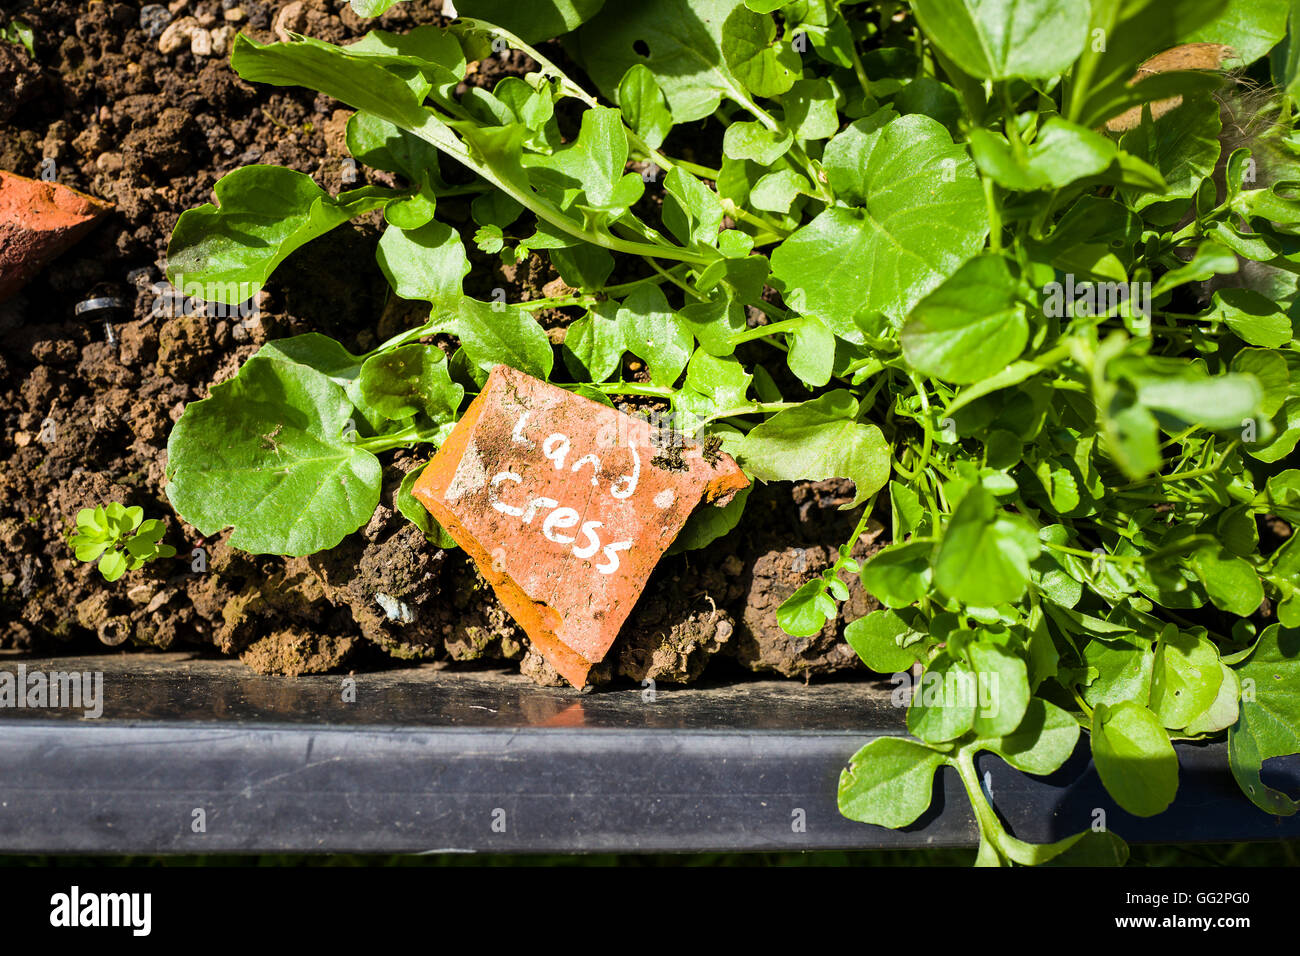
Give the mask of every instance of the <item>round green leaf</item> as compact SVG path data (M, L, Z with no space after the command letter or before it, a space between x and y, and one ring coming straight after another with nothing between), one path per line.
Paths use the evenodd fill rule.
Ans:
M787 301L798 313L815 315L837 333L862 341L852 318L882 314L898 322L925 296L982 247L989 228L982 188L966 149L954 145L944 126L925 116L909 114L867 134L855 133L828 170L840 196L856 205L830 207L785 240L772 254L772 273L784 286Z
M1207 638L1179 632L1172 625L1166 628L1157 645L1153 667L1150 706L1165 727L1172 729L1182 728L1214 703L1223 679L1217 648Z
M445 355L436 345L411 344L373 356L363 364L360 374L360 389L365 403L388 419L399 420L423 412L436 422L453 421L464 395L464 388L451 380Z
M835 390L797 407L781 411L751 430L739 445L737 454L751 474L764 480L822 480L833 476L854 479L856 492L851 506L858 505L881 488L888 479L890 468L889 451L878 426L856 422L858 403L847 390Z
M935 771L945 762L944 755L913 741L892 737L882 737L868 743L854 755L849 766L841 773L837 796L840 812L849 819L892 828L907 826L916 820L931 804Z
M954 740L972 729L979 695L975 673L966 663L945 651L939 653L928 665L917 685L907 712L907 725L910 733L927 742L936 743Z
M206 537L232 526L231 546L256 554L304 555L331 548L370 519L378 503L383 470L375 457L343 437L355 412L343 389L322 373L302 365L255 356L247 361L235 379L212 388L209 399L189 404L169 437L166 492L175 509Z
M101 557L98 567L105 581L113 582L120 578L127 569L128 560L122 552L116 551L109 551Z
M970 260L913 308L901 334L904 355L912 367L923 373L956 383L976 382L1002 371L1022 353L1028 338L1028 325L1023 304L1016 300L1017 283L1002 255L989 254Z
M881 609L853 621L845 628L845 639L867 666L879 674L893 674L907 670L920 659L919 652L924 646L921 637L895 610Z
M760 16L739 5L724 22L721 37L721 48L728 67L753 95L763 97L778 96L788 91L800 76L802 69L800 55L783 42L774 43L776 36L776 25L770 16Z
M1131 700L1112 705L1101 704L1094 710L1091 734L1091 745L1094 764L1107 791L1123 809L1137 816L1152 816L1163 812L1175 798L1178 784L1178 759L1167 733L1156 716L1147 708Z
M862 568L860 579L864 588L887 608L901 608L908 607L920 600L929 590L931 573L929 563L935 543L930 540L917 540L888 546L875 554Z
M1212 603L1221 610L1243 617L1248 616L1258 609L1264 597L1264 591L1258 574L1250 561L1232 554L1226 549L1218 546L1200 549L1192 555L1191 566L1204 586Z
M1023 595L1029 579L1029 564L1039 554L1040 544L1035 533L1025 520L1000 510L992 496L981 487L975 487L966 494L949 524L934 556L932 566L936 586L947 595L969 605L988 607L1017 600Z
M987 2L983 0L913 0L911 7L925 35L966 72L981 79L1002 80L1014 77L1045 78L1064 72L1083 51L1088 34L1089 16L1070 0L1023 0L1019 2Z
M1023 659L1011 650L990 641L978 641L969 647L967 653L976 673L978 700L973 729L981 736L996 737L1011 733L1022 723L1030 697L1027 668Z
M1056 705L1034 697L1027 706L1023 720L1013 732L997 740L987 742L988 748L1000 756L1018 770L1037 775L1045 775L1055 772L1073 753L1081 731L1078 721L1069 713Z

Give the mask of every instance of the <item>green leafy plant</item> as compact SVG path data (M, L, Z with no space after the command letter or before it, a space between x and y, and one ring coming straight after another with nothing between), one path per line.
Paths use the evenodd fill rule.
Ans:
M29 24L18 18L12 18L0 30L0 39L18 45L22 45L31 55L35 56L34 41L34 31Z
M110 582L117 581L127 570L135 570L154 559L171 557L176 554L174 547L161 543L166 524L160 519L144 519L143 509L139 507L126 507L118 503L111 503L105 506L81 509L76 518L76 531L68 540L78 561L88 563L98 561L98 568L104 579Z
M980 783L976 755L988 751L1028 774L1054 773L1086 734L1100 778L1119 807L1141 817L1163 812L1177 793L1176 741L1228 736L1232 768L1248 797L1272 813L1294 813L1296 800L1261 783L1263 761L1300 750L1294 677L1300 652L1300 544L1268 537L1265 519L1300 520L1300 470L1286 467L1300 438L1300 354L1296 345L1300 231L1300 172L1289 92L1298 80L1284 7L1190 0L1095 0L1086 6L1041 0L1009 5L917 0L909 8L822 0L650 0L613 10L594 3L490 4L504 27L469 18L337 46L306 38L265 46L238 37L231 64L246 81L310 87L354 107L346 142L358 163L401 176L401 188L365 186L332 197L298 171L246 166L217 183L217 202L184 213L171 239L169 271L228 295L254 292L292 250L353 217L380 208L387 223L376 256L397 297L429 303L429 320L358 356L317 332L268 344L180 419L169 440L168 497L204 535L232 527L231 544L251 551L299 555L332 547L367 522L380 497L380 454L397 447L440 443L493 364L504 363L601 401L641 397L669 405L681 430L711 439L762 481L852 478L861 521L832 568L791 595L778 617L791 634L813 634L836 616L852 572L883 607L848 625L846 638L872 671L920 674L906 711L909 738L880 737L861 749L839 783L840 810L868 824L908 826L929 806L936 771L950 766L965 784L981 834L979 863L1122 862L1128 850L1114 833L1088 828L1046 847L1010 835ZM525 302L478 301L462 291L470 266L461 233L437 219L440 201L470 195L474 245L508 263L545 254L571 291ZM1244 100L1219 71L1179 70L1130 81L1147 57L1186 42L1224 43L1256 74L1272 63L1279 93L1248 100L1259 127L1240 148L1224 149L1221 113ZM463 85L469 64L510 47L527 53L536 69L487 89ZM678 546L704 547L737 524L746 498L691 520ZM721 152L716 169L677 155L682 125L701 121ZM892 543L861 565L849 555L874 510L887 516ZM558 35L596 90L592 92L530 44ZM532 315L540 309L565 309L572 319L557 347ZM396 503L432 540L447 544L410 495L410 475ZM1138 107L1142 120L1122 135L1104 132L1106 121ZM457 342L450 356L428 342L438 334ZM629 354L645 371L625 380ZM353 4L375 14L390 3Z

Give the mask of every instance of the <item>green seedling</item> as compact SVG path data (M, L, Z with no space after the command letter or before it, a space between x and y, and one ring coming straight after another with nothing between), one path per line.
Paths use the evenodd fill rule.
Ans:
M34 32L31 26L21 19L13 18L0 29L0 39L26 48L31 55L35 56L34 43Z
M1099 817L1070 821L1075 834L1048 847L1024 843L1005 827L975 765L987 753L1029 774L1052 774L1085 739L1114 803L1136 816L1163 812L1178 791L1173 741L1227 737L1233 771L1249 798L1271 813L1293 814L1300 803L1260 781L1263 761L1300 750L1300 535L1267 536L1268 521L1300 522L1300 356L1296 338L1300 265L1300 174L1292 97L1300 82L1287 5L1187 0L975 4L928 0L878 7L834 0L641 0L637 3L457 1L469 19L399 35L377 30L345 47L305 38L265 46L238 36L230 62L244 80L319 90L354 108L346 139L355 162L401 178L331 196L304 173L268 165L239 168L216 183L216 202L182 214L171 239L169 273L249 295L299 246L356 216L381 209L386 225L375 255L396 296L428 304L428 320L360 356L318 332L269 343L179 420L168 441L167 496L187 522L250 552L301 555L331 548L369 521L381 497L381 455L400 446L437 447L497 362L611 404L641 397L668 407L676 429L731 454L759 481L852 479L861 520L832 568L792 594L777 617L790 632L810 636L838 618L853 573L883 606L848 625L846 639L875 672L920 675L906 708L909 736L871 741L840 780L840 810L865 824L906 827L930 806L937 769L951 766L965 785L982 836L979 863L1122 862L1128 850ZM1237 96L1220 71L1173 71L1130 82L1148 57L1186 42L1224 44L1251 79L1274 82L1274 93L1251 101L1259 137L1225 137L1222 106ZM572 292L523 303L466 296L467 244L509 263L545 255ZM526 52L535 69L486 89L465 85L471 64L511 49ZM677 547L704 547L736 526L747 498L688 523ZM893 543L860 565L851 555L874 510ZM446 542L409 494L409 475L396 504L434 541ZM533 317L539 309L564 309L571 319L559 346ZM563 72L534 44L558 36L583 75ZM451 196L470 205L464 235L439 208ZM1107 121L1137 107L1142 119L1121 135L1105 132ZM358 13L379 14L390 0L353 0ZM713 144L685 157L686 131ZM446 161L473 175L443 179Z
M164 521L157 519L145 520L141 507L125 507L117 502L80 510L76 519L76 532L68 539L77 560L86 563L97 561L100 573L107 582L117 581L127 570L135 570L154 559L172 557L177 553L174 548L160 541L166 531Z

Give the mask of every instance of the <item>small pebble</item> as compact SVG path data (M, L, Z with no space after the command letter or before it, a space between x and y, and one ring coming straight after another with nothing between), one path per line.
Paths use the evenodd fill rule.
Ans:
M290 42L292 38L289 33L301 31L305 24L305 5L303 0L295 0L280 9L276 16L274 24L274 31L278 39L284 42Z
M224 55L232 43L237 28L230 25L225 25L211 31L211 48L213 53L217 55Z
M149 4L142 7L140 11L140 28L145 31L150 40L159 37L172 19L172 14L167 8L160 4Z
M200 27L195 29L190 38L191 52L196 56L206 57L211 55L213 51L213 37L211 32Z
M113 175L120 171L124 166L124 158L121 153L111 152L107 152L101 154L96 161L96 168L102 173L109 175Z
M161 53L168 54L175 52L182 48L192 37L199 28L196 20L192 17L185 17L170 24L163 32L158 43L158 47Z

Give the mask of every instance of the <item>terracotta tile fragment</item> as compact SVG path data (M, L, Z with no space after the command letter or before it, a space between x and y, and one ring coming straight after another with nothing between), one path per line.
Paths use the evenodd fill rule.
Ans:
M603 659L643 589L650 572L700 502L722 505L749 482L731 458L687 439L676 454L663 452L665 435L648 422L578 396L500 364L414 486L413 494L471 556L506 608L559 673L580 688L593 664Z
M1134 84L1160 73L1181 70L1218 70L1237 55L1228 45L1208 42L1197 42L1184 44L1154 55L1139 66L1136 75L1129 80L1130 85ZM1139 126L1142 120L1143 106L1135 106L1106 122L1106 129L1114 133L1127 132ZM1149 106L1153 121L1181 105L1182 95L1151 102Z
M0 301L13 294L51 261L75 243L112 209L110 204L60 184L31 179L0 170Z

